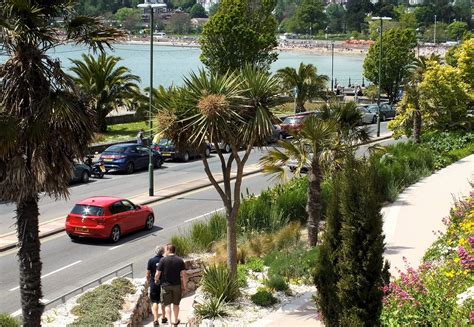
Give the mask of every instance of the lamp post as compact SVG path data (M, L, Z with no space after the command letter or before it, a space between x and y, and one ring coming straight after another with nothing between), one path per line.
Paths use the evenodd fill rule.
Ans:
M381 91L381 79L382 61L383 49L382 45L383 23L384 20L390 20L393 18L387 17L382 16L380 17L372 17L372 20L380 20L380 41L379 62L378 83L378 98L377 105L378 103L377 116L377 137L381 136L380 135L380 113Z
M334 40L331 40L331 92L334 92Z
M437 15L434 15L434 29L433 42L435 45L436 47L436 31L437 19Z
M149 196L154 196L154 180L153 167L154 169L153 160L153 153L151 147L151 143L153 136L152 108L153 94L153 36L154 24L153 20L154 12L154 8L161 8L166 7L166 4L158 3L151 3L147 0L145 0L145 3L136 5L139 8L149 8L150 12L150 81L149 104L149 128L150 132L149 159L148 171L149 175Z

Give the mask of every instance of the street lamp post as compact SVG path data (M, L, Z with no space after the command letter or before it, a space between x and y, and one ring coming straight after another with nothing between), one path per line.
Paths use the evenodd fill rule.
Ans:
M331 40L331 92L334 92L334 40Z
M434 29L433 42L435 45L436 47L436 31L437 19L437 15L434 15Z
M166 7L166 4L158 3L150 3L149 1L145 0L145 3L136 5L139 8L149 8L150 12L150 81L149 104L149 133L150 137L149 152L149 163L148 167L149 179L149 196L154 196L154 176L153 171L154 167L153 162L153 154L151 144L153 137L152 107L153 95L153 38L154 22L153 18L154 14L154 8L161 8Z
M383 48L382 43L383 25L383 21L385 20L389 20L393 19L389 17L384 17L380 16L382 17L372 17L372 20L380 20L380 41L379 62L378 83L378 98L377 105L378 103L377 116L377 137L381 136L380 135L380 113L381 91L381 76L382 64Z

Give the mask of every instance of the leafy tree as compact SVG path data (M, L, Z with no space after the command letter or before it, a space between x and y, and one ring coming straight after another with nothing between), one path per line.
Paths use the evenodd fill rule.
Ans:
M369 24L369 33L371 40L376 40L381 37L380 36L380 27L381 25L379 20L375 20L377 21L370 21ZM400 28L400 23L396 21L385 21L383 24L383 33L384 33L389 30L396 28Z
M390 17L394 18L397 14L393 5L384 1L377 1L373 6L373 16L379 16Z
M474 39L470 39L463 42L455 51L454 55L456 62L456 67L459 69L460 75L464 82L470 86L470 93L472 98L474 99L474 43Z
M190 33L191 29L191 26L190 15L186 13L182 12L174 12L170 18L169 17L168 23L166 26L166 30L168 33L177 34L186 34Z
M468 24L464 22L454 22L449 25L448 24L447 30L448 38L452 40L460 40L465 32L468 30Z
M197 4L194 4L190 11L190 17L193 18L205 18L207 17L206 12L204 8L201 4L195 3Z
M0 198L15 203L18 245L19 278L23 325L29 327L41 325L41 317L44 307L42 303L40 243L38 225L38 201L40 192L58 198L68 196L68 182L73 173L73 158L82 157L86 151L88 143L92 140L94 128L93 115L74 83L62 70L58 62L50 57L47 51L61 44L72 42L83 44L102 51L114 38L123 34L114 29L107 28L97 19L75 15L74 10L75 1L13 1L3 1L0 10L0 38L8 59L0 67L0 176ZM56 17L65 17L65 33L61 33L49 24Z
M138 83L140 81L139 77L130 73L129 69L123 66L116 67L121 58L100 54L96 60L95 56L82 54L82 60L71 60L74 65L70 70L76 75L72 77L79 87L90 100L96 116L99 131L106 132L107 130L106 116L112 111L122 107L132 108L136 99L140 94Z
M415 14L411 12L407 12L403 11L399 16L399 18L400 28L405 29L411 29L416 30L417 26L417 22Z
M115 13L114 18L123 25L124 28L129 31L133 31L138 29L140 25L141 19L140 11L137 9L133 8L122 7L124 8L121 8Z
M302 129L290 142L280 141L279 146L283 149L274 148L261 158L260 162L265 172L277 175L283 179L286 173L283 167L291 160L297 161L297 167L294 173L299 176L303 169L308 169L308 181L309 179L307 204L308 220L307 224L308 232L308 242L310 246L316 246L318 241L319 225L322 217L321 192L321 184L323 180L324 170L328 168L333 163L333 158L334 154L337 150L337 123L333 120L322 120L314 116L307 117Z
M208 16L210 17L214 16L218 9L219 5L219 3L214 3L214 5L213 3L209 9L209 11Z
M300 1L286 0L277 0L274 12L274 14L278 22L282 22L285 18L293 17L296 11L296 9L300 3Z
M437 23L436 26L436 43L444 42L448 40L447 28L447 24L443 23ZM428 42L434 42L434 24L429 26L425 29L425 30L423 34L423 41Z
M413 50L416 46L416 37L414 31L398 29L392 29L383 33L383 48L381 80L381 87L387 94L392 104L400 86L407 77L409 72L410 65L413 61L415 56ZM375 43L371 45L363 64L364 70L364 75L367 79L375 84L378 84L379 70L379 62L380 38Z
M314 99L318 97L324 97L324 91L328 78L326 75L317 75L317 68L311 64L306 65L301 62L298 70L291 67L284 68L277 71L276 76L280 79L283 91L288 92L296 91L296 112L302 112L306 111L304 105L306 101Z
M185 11L189 11L196 3L196 0L172 0L169 2L172 6L172 8L180 8Z
M237 265L236 220L240 205L243 170L254 145L260 144L272 134L272 115L269 109L273 106L279 92L277 79L270 76L266 72L250 66L245 66L241 71L222 74L202 70L197 74L193 73L190 77L185 79L183 88L159 89L156 100L160 130L179 147L183 142L190 143L201 151L201 156L205 171L209 179L223 201L226 212L227 224L227 262L233 277L235 277ZM222 186L217 182L216 177L210 169L208 160L204 154L204 144L208 141L214 144L221 166L221 172L223 180ZM231 153L226 159L219 147L220 142L231 145ZM231 184L231 174L234 163L236 165L235 180ZM239 152L240 147L245 150Z
M296 32L309 34L310 31L317 31L326 28L326 17L323 11L324 9L324 5L322 0L302 0L300 4L297 8L294 18L293 18L297 27L297 31Z
M342 5L334 3L330 3L326 8L326 13L328 21L329 32L334 33L336 33L343 32L344 28L344 17L346 13L344 8Z
M257 2L250 0L223 0L220 4L217 13L213 15L204 27L200 42L202 52L200 58L204 65L213 71L220 73L237 70L246 64L250 64L267 69L272 62L276 60L278 54L271 52L278 44L275 35L277 24L272 14L275 4L275 0L264 0Z
M347 24L346 30L350 31L354 31L361 32L366 28L365 19L367 13L372 12L373 8L372 3L368 0L348 0L346 6L346 26Z

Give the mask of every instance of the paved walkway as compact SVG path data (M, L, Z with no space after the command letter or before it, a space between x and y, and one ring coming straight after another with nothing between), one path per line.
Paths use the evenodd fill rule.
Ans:
M446 168L441 170L406 189L395 202L384 207L382 211L384 218L384 232L386 236L386 258L391 262L391 271L392 275L398 275L397 268L404 269L404 256L412 266L418 266L426 250L438 237L432 232L445 229L441 219L447 215L455 200L467 195L472 188L469 181L474 181L474 154ZM318 319L315 306L311 298L311 294L305 294L289 304L255 322L251 327L313 327L322 326L322 322Z

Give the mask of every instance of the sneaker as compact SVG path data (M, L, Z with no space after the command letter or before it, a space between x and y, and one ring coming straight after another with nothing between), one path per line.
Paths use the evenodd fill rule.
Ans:
M159 322L158 321L154 321L153 324L153 326L159 326Z
M166 318L162 318L161 323L163 324L167 324L168 323L168 319L165 317Z

